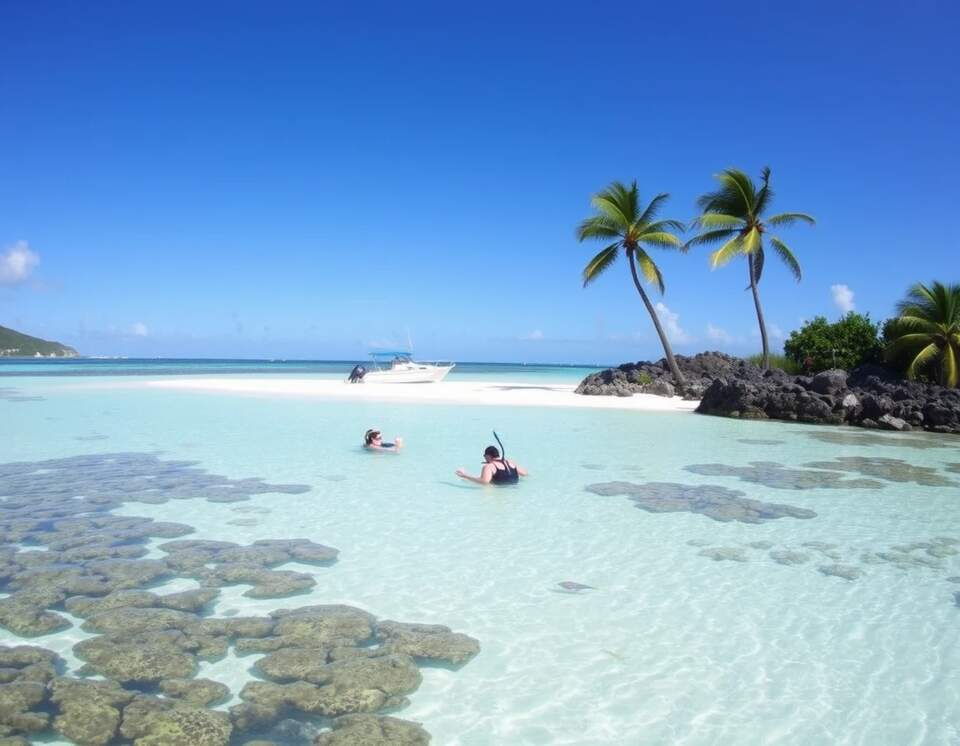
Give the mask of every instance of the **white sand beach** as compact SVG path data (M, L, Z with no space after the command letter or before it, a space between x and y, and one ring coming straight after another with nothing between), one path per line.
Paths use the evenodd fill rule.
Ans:
M625 397L576 395L573 384L545 384L467 381L448 381L430 384L347 384L340 380L314 379L177 377L166 379L154 379L142 383L148 387L245 395L294 396L360 401L405 402L475 405L588 408L628 410L692 412L700 402L642 394Z

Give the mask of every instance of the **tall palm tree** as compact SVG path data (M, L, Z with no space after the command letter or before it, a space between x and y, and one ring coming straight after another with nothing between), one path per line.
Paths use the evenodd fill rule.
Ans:
M652 320L663 347L668 365L677 384L681 387L685 384L685 379L674 358L670 343L662 327L658 316L638 276L638 266L645 279L663 294L664 290L663 278L659 268L644 248L644 244L664 248L682 248L682 242L671 231L684 231L683 224L675 220L655 220L661 206L669 198L668 194L658 194L641 211L636 180L628 187L616 180L592 198L591 203L599 214L585 219L576 230L579 241L594 239L612 242L593 257L583 270L583 286L590 284L612 265L621 253L626 254L634 284Z
M934 281L930 287L917 283L909 289L906 298L897 305L898 317L891 322L889 330L893 340L888 350L888 359L908 361L906 371L908 378L914 379L922 371L934 372L942 386L957 387L960 382L960 284L946 285Z
M727 169L715 177L719 183L719 188L700 197L697 203L703 213L693 222L700 234L688 242L683 248L724 242L710 257L712 269L724 265L738 255L746 256L749 273L749 287L752 291L759 325L762 345L762 366L765 371L769 366L769 343L758 288L765 262L765 236L769 245L787 266L798 282L801 278L801 268L795 256L783 241L769 232L771 228L788 226L797 222L816 223L811 216L803 213L783 213L767 217L763 216L774 196L770 184L770 169L766 166L762 172L761 186L758 190L751 178L738 169Z

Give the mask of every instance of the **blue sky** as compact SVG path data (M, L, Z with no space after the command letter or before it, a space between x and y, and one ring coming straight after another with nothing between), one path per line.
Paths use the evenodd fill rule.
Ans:
M616 362L661 356L653 329L622 264L584 291L579 272L598 246L577 244L572 230L590 212L589 197L613 179L638 180L643 196L672 193L664 215L687 221L716 171L735 165L755 175L769 163L780 209L811 212L819 224L783 232L805 269L799 286L782 266L769 264L760 289L775 337L817 314L835 317L848 305L882 319L913 281L958 281L953 225L957 201L960 12L947 3L715 4L593 6L556 3L365 3L355 9L320 3L22 3L0 7L0 164L0 324L74 345L87 354L340 358L362 357L368 347L412 341L421 357L514 361ZM678 353L717 348L743 354L760 348L743 262L711 272L703 250L687 255L656 252L667 284L663 314Z

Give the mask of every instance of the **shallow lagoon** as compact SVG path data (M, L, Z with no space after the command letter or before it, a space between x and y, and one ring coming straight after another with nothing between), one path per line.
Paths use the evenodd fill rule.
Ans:
M248 585L226 586L212 608L216 616L263 614L278 608L337 603L357 606L385 619L443 624L479 639L482 652L461 668L422 667L423 682L397 716L422 722L437 744L800 743L954 743L960 736L960 656L956 576L960 576L959 555L935 556L938 539L960 539L960 476L947 465L960 463L960 439L891 435L662 413L389 405L146 390L109 378L87 381L18 377L5 379L8 395L0 400L0 463L115 452L157 453L162 460L189 459L216 476L310 486L303 494L266 493L235 504L181 499L159 504L127 503L113 513L187 523L196 530L188 538L252 542L259 539L304 538L340 549L339 561L327 568L295 563L279 567L313 574L317 583L309 592L283 599L244 598ZM693 499L689 509L651 513L625 494L596 494L585 487L610 482L713 485L751 500L813 511L813 518L777 517L756 523L705 515ZM452 476L456 466L476 469L493 427L532 476L521 488L493 491L462 484ZM231 654L201 667L200 675L226 683L235 697L257 657ZM409 449L399 457L370 455L357 447L363 430L374 425L405 436ZM72 644L91 635L76 627L30 641L58 651L73 667ZM865 457L899 460L922 471L871 462L868 474L850 470ZM196 588L197 582L177 578L160 592ZM560 581L575 581L595 588L564 593ZM152 539L150 556L163 557L157 546L171 539ZM825 574L838 565L858 573ZM20 641L1 630L2 642Z

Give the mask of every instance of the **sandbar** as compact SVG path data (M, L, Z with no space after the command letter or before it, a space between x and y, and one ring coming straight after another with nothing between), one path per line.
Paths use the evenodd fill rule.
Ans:
M349 384L340 380L318 379L195 377L150 379L142 384L154 388L256 396L291 396L356 401L400 402L501 406L559 407L651 411L693 412L700 402L645 394L635 394L629 397L580 395L574 393L575 384L548 384L477 381L444 381L439 383L407 384L369 383Z

